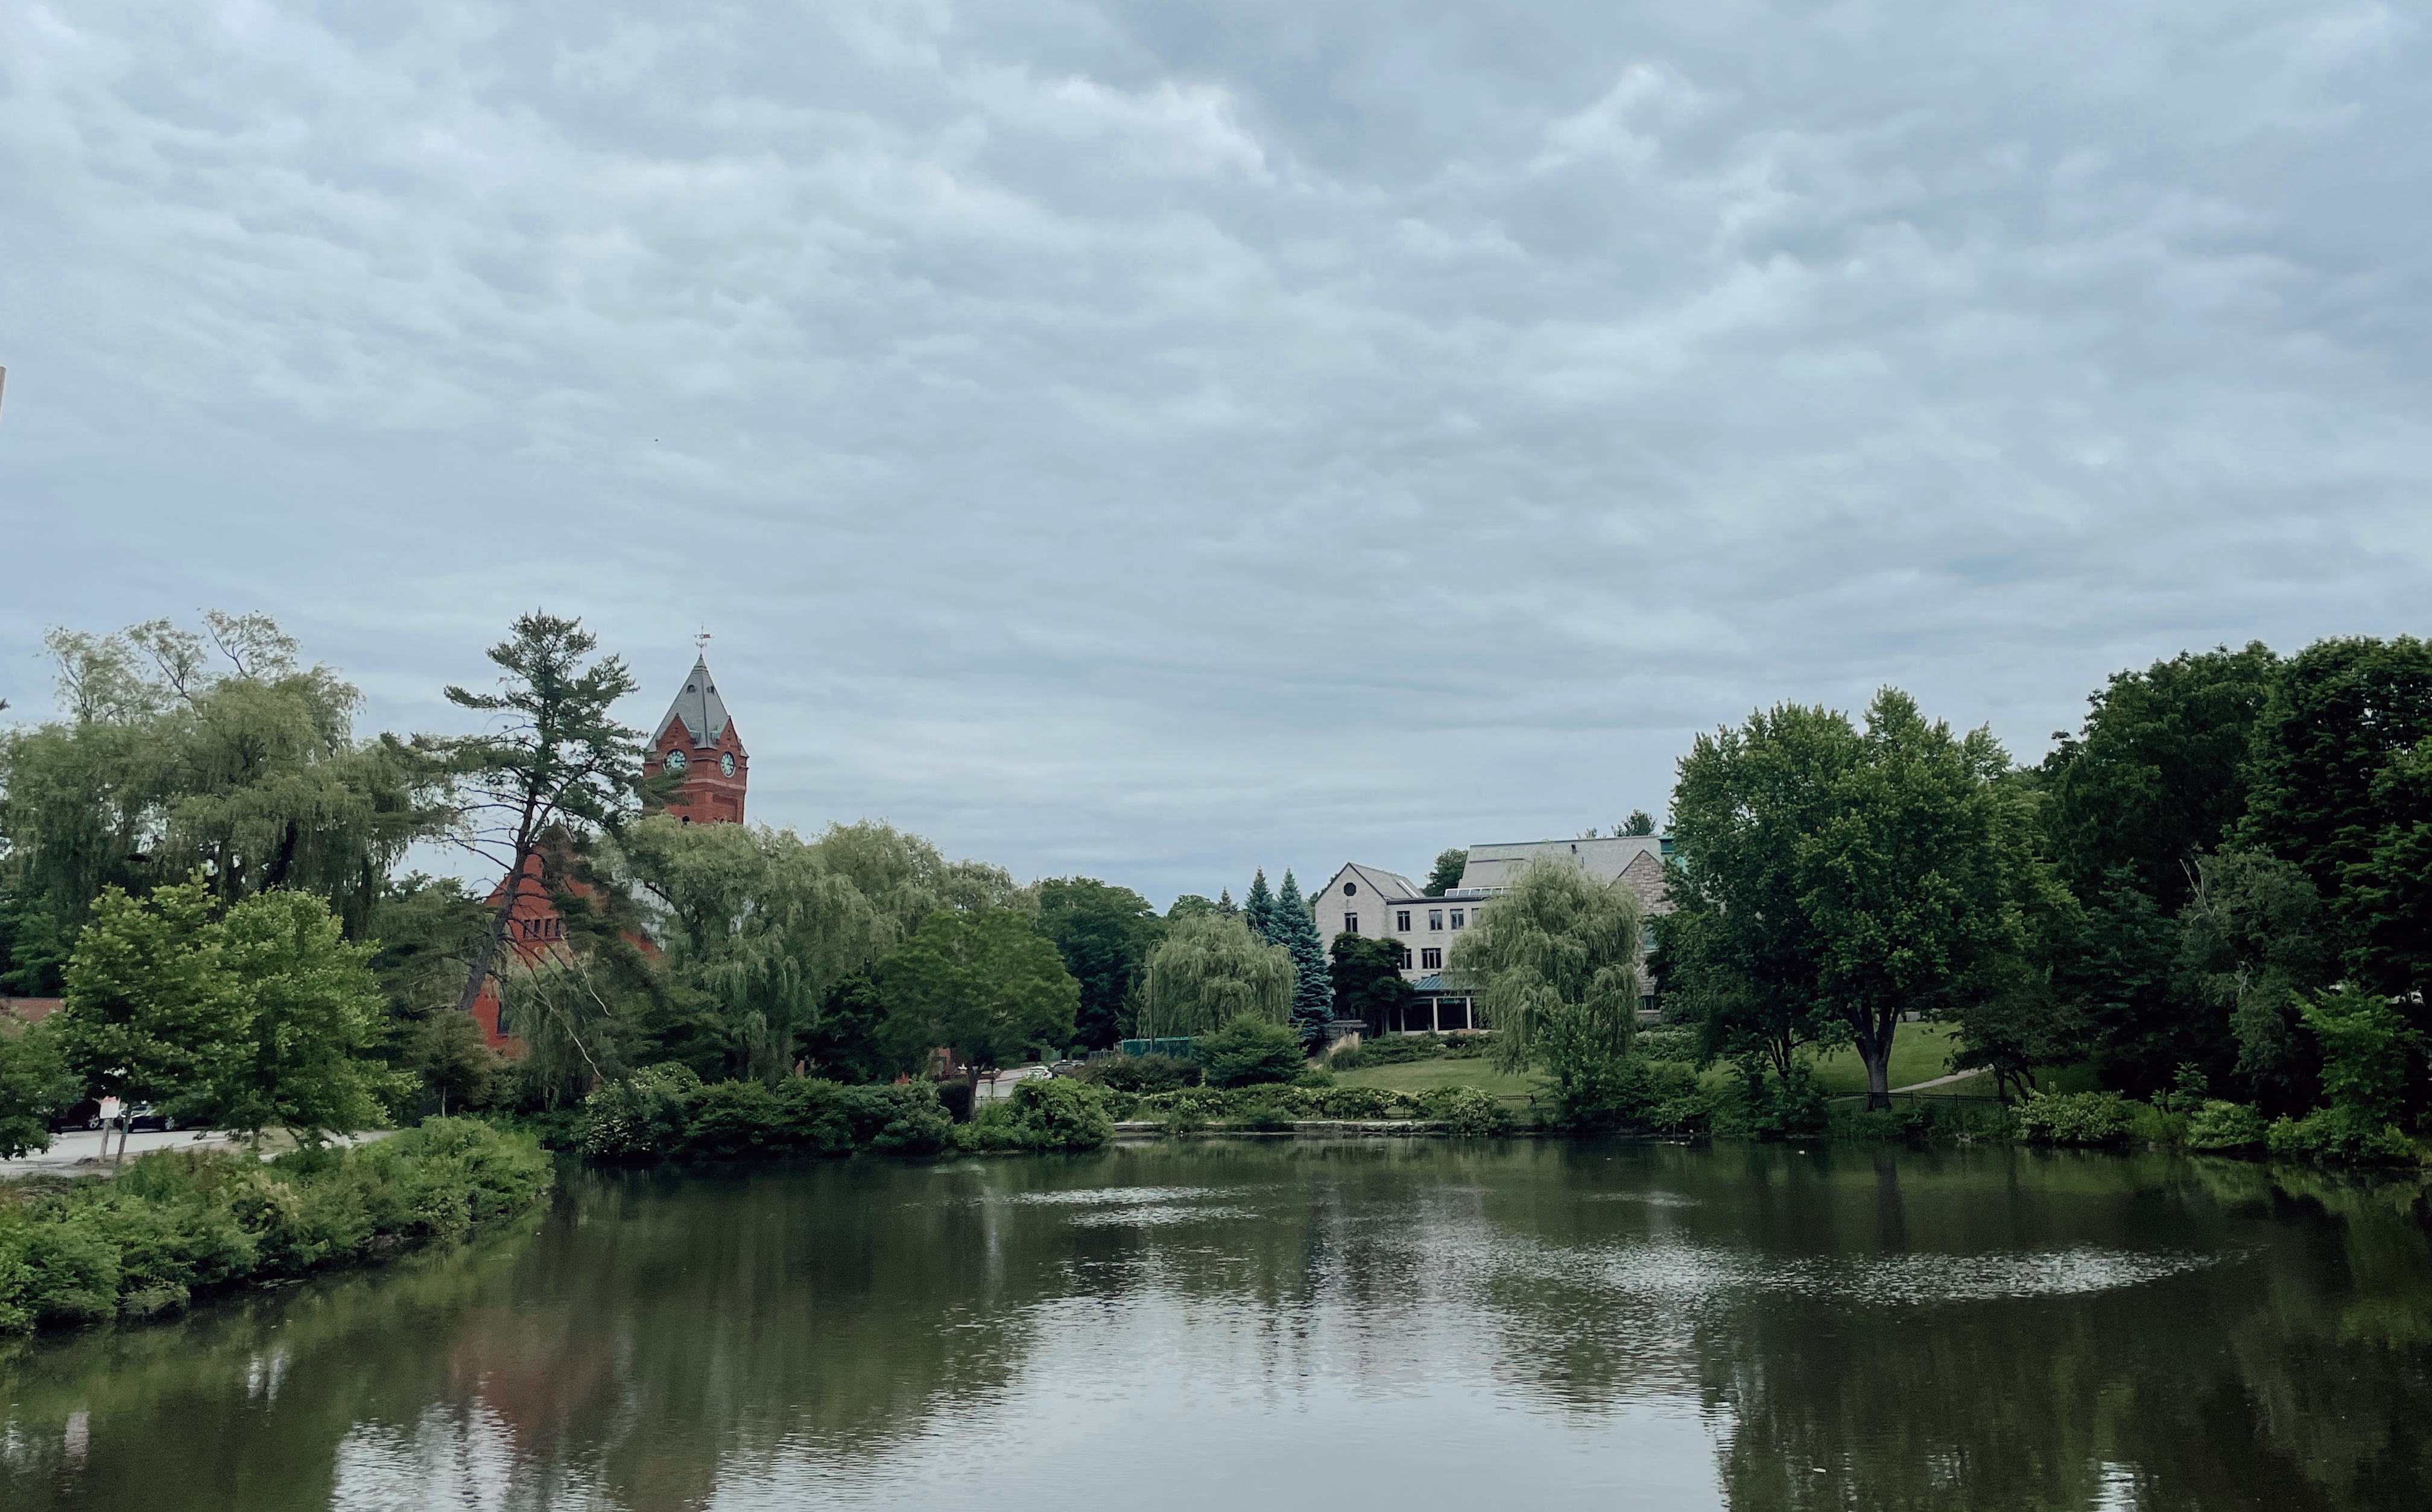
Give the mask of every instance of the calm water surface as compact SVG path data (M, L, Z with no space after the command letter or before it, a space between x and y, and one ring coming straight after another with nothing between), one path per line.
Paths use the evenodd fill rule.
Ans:
M0 1507L25 1509L987 1507L994 1509L1630 1507L2422 1508L2432 1504L2432 1264L2422 1189L2221 1162L1990 1151L1943 1154L1589 1144L1192 1144L1057 1161L839 1164L686 1179L571 1173L548 1214L444 1254L226 1302L171 1324L78 1337L0 1353Z

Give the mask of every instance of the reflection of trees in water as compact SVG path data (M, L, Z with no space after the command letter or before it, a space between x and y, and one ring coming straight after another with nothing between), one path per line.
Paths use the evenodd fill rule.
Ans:
M327 1506L339 1488L417 1490L416 1477L455 1475L487 1505L699 1506L718 1486L883 1469L913 1438L974 1432L1001 1405L1113 1347L1148 1369L1245 1390L1296 1391L1321 1372L1380 1403L1488 1371L1511 1394L1584 1424L1631 1403L1700 1403L1715 1424L1718 1477L1735 1507L2089 1507L2124 1492L2139 1507L2410 1505L2432 1474L2423 1422L2432 1352L2432 1253L2415 1188L2235 1164L1975 1151L1931 1155L1558 1143L1313 1146L1276 1142L931 1167L863 1160L747 1176L575 1176L550 1222L151 1327L0 1354L0 1504L30 1509L157 1504L168 1463L189 1506ZM2193 1252L2226 1259L2113 1285L2100 1257ZM83 1463L68 1473L69 1414L85 1415Z
M1720 1474L1733 1507L2091 1507L2122 1491L2139 1507L2415 1506L2432 1473L2424 1417L2432 1280L2415 1191L2229 1164L2002 1155L2017 1163L2001 1189L1941 1190L1930 1160L1901 1168L1903 1224L1911 1250L1965 1253L1964 1240L2018 1226L2039 1248L2193 1248L2221 1253L2219 1263L2130 1286L1948 1302L1883 1302L1860 1286L1839 1300L1760 1291L1699 1312L1697 1351L1709 1405L1729 1414ZM1880 1171L1832 1172L1814 1184L1870 1210L1881 1201Z

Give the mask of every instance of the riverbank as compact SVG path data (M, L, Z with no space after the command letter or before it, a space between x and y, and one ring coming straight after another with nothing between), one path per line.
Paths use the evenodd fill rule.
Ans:
M245 1150L159 1151L135 1157L110 1180L36 1177L0 1188L0 1336L177 1312L197 1297L251 1283L289 1278L454 1235L528 1208L552 1184L552 1162L534 1138L467 1119L435 1119L363 1148L299 1151L263 1162Z

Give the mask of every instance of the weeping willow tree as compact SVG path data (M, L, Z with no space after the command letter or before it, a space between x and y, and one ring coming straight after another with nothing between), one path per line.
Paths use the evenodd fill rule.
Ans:
M1259 940L1238 916L1214 913L1182 916L1147 959L1140 1015L1140 1033L1152 1038L1208 1033L1244 1013L1277 1024L1290 1022L1296 973L1290 949Z
M12 986L39 988L43 939L60 948L83 923L92 901L109 884L138 892L199 872L220 906L278 887L312 893L329 901L351 937L361 938L386 874L415 840L440 833L448 822L445 775L392 736L358 742L352 731L362 695L326 666L299 666L296 643L266 616L210 613L200 632L160 619L104 636L55 629L45 639L56 667L61 719L0 735L0 886L10 933Z
M1510 890L1484 908L1452 950L1446 972L1475 991L1483 1025L1494 1030L1495 1062L1510 1071L1542 1064L1562 1087L1628 1055L1641 993L1642 919L1637 898L1627 886L1603 884L1567 859L1538 861L1522 872Z
M944 862L928 843L879 824L837 828L817 842L804 842L794 832L731 824L687 825L659 815L632 827L615 842L624 874L649 901L664 954L660 968L677 1005L655 1037L703 1075L739 1075L773 1081L792 1065L798 1039L818 1030L822 1007L838 983L870 966L907 935L922 917L965 897L976 900L1017 893L1004 873Z

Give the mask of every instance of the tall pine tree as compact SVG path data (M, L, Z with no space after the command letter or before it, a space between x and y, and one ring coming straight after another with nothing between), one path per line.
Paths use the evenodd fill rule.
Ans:
M1270 938L1290 950L1296 972L1292 1022L1305 1043L1316 1043L1324 1038L1326 1025L1333 1016L1331 979L1314 916L1291 870L1287 869L1281 890L1274 899L1270 917Z
M1245 900L1245 921L1254 935L1268 943L1285 943L1275 933L1275 900L1260 866L1257 871Z

